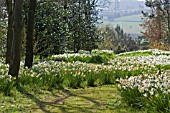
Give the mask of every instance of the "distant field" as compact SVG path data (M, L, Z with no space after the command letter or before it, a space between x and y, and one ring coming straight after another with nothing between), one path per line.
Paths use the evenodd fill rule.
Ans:
M136 15L127 16L115 19L115 21L143 21L141 19L142 15L140 14Z
M140 34L141 30L142 32L142 27L141 29L140 25L142 22L141 17L143 16L140 14L138 15L127 16L119 18L118 18L113 21L106 21L104 20L102 25L114 25L112 26L120 25L126 33L133 34Z

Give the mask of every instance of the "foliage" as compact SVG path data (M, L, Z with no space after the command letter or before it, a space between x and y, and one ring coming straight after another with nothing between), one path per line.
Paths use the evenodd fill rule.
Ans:
M118 88L119 92L120 92L122 97L123 97L123 101L125 102L130 106L134 108L141 109L145 107L145 104L143 100L141 99L143 99L142 96L143 96L139 91L137 88L129 89L124 89Z
M103 34L102 37L103 35L103 40L100 44L99 42L99 49L105 49L112 50L116 53L121 53L123 52L137 50L139 48L137 44L130 36L125 33L124 34L123 28L122 30L118 24L116 27L117 28L114 28L110 26L106 26L100 29L100 30Z
M38 3L36 17L36 24L35 45L34 49L36 54L44 54L42 53L51 54L59 54L63 53L67 50L72 50L77 53L80 49L82 49L90 51L95 48L97 48L96 41L97 43L99 37L97 32L97 28L95 24L98 20L97 15L97 10L95 9L96 5L95 1L89 3L89 1L85 0L77 0L73 1L67 1L66 7L63 2L59 1L39 1Z
M165 51L156 49L150 49L146 50L141 50L129 52L127 52L121 53L116 55L119 56L126 57L139 56L148 56L153 55L157 56L161 55L165 55L169 56L170 54L170 52L169 51Z
M52 55L50 58L49 56L49 60L61 61L72 62L79 61L89 63L98 63L98 64L102 63L107 64L107 63L110 59L114 59L116 57L114 53L112 52L114 51L101 50L103 51L96 50L92 50L91 54L90 54L86 51L82 51L87 53L85 54L86 53L81 53L81 50L80 53L73 54L73 53L71 54L67 53L56 55Z
M7 31L6 20L4 19L0 19L0 52L1 52L0 56L3 57L5 56L6 48L6 35Z
M163 43L159 42L152 42L149 47L149 48L153 49L157 49L169 51L170 49L170 45L167 45Z
M129 52L128 52L117 54L118 56L125 57L139 56L147 56L152 55L152 50L145 51L141 50L137 51L133 52L135 51Z
M4 57L6 53L6 47L7 35L6 37L7 31L7 20L6 15L7 17L6 12L7 14L5 6L6 3L5 0L1 0L0 3L0 57Z
M106 64L108 60L108 59L105 58L100 55L96 55L92 56L92 57L90 61L92 63L100 63L98 64L102 63Z
M36 64L31 68L33 69L24 69L23 64L20 65L22 65L18 82L23 85L30 85L34 87L39 87L47 89L49 89L61 86L66 87L75 87L73 88L99 85L106 84L115 83L115 79L120 78L126 78L126 76L136 76L140 74L152 73L156 73L159 68L165 69L165 70L169 68L167 67L169 60L168 61L169 56L165 55L158 55L159 52L155 53L159 56L145 56L127 57L117 58L113 59L107 58L111 60L107 63L109 65L97 64L93 64L74 61L72 62L64 62L52 61L44 62ZM1 74L2 78L5 78L2 76L7 76L7 68L2 69L5 70L6 74ZM102 51L94 51L94 53L102 53L104 52ZM107 51L104 51L105 55ZM161 67L157 66L161 64ZM0 65L4 66L3 64ZM140 60L143 59L142 61Z
M63 45L66 40L63 33L65 32L64 29L67 30L66 26L62 24L64 24L64 22L62 16L64 16L68 14L68 12L64 11L60 5L56 2L50 2L46 1L42 2L39 1L37 6L36 15L36 23L35 28L36 32L35 37L35 45L34 49L36 54L44 53L42 52L47 52L47 54L50 54L51 52L55 53L53 54L60 53L59 50L64 50L64 45Z
M141 75L133 77L130 77L126 79L121 79L117 81L120 83L119 90L124 101L129 104L129 105L134 107L134 106L138 108L147 109L148 112L156 112L161 113L159 112L166 113L170 112L170 108L169 107L170 103L169 99L170 99L169 83L170 78L169 77L169 71L166 71L162 72L159 70L157 74L149 74Z
M149 12L143 12L144 18L143 17L144 23L143 22L142 27L146 30L142 33L146 36L144 37L147 38L151 40L153 42L159 43L160 42L166 44L164 45L169 45L170 43L170 38L169 40L170 32L170 14L168 10L169 10L169 2L168 0L164 0L158 1L157 0L149 1L147 0L144 4L152 10Z
M151 40L152 42L155 41L157 42L162 40L162 38L166 37L166 33L165 33L166 31L164 23L165 25L165 20L164 22L161 15L161 17L153 18L147 18L144 20L144 24L142 24L143 29L145 29L145 32L143 33L145 37Z
M0 76L1 74L0 79L0 92L2 92L6 95L9 95L11 90L12 89L13 89L15 82L14 77L13 79L11 75L8 75L8 68L9 66L4 64L2 65L1 63L0 68Z
M150 41L146 38L143 36L139 36L135 38L135 40L138 46L139 46L139 50L144 50L149 49Z
M6 3L6 1L4 0L0 0L0 19L4 18L6 16L4 12L5 7Z
M111 60L109 56L109 61L107 65L102 64L98 64L86 63L76 61L72 62L65 62L50 60L52 61L47 61L35 64L31 69L24 68L23 62L21 62L21 69L17 84L15 79L12 78L7 74L8 70L8 65L0 63L0 87L1 85L0 91L6 95L13 95L13 91L17 89L19 91L23 93L25 92L29 93L25 90L23 92L23 88L25 88L29 91L35 91L39 90L52 91L53 89L78 88L85 88L91 86L99 86L109 84L115 84L119 83L118 88L120 92L120 97L121 95L124 103L125 101L127 105L134 107L138 109L142 109L147 112L151 111L156 112L156 111L161 112L169 112L169 92L169 71L170 67L169 62L170 62L169 55L170 55L169 51L153 50L140 51L151 55L147 56L136 55L139 51L135 53L130 52L136 56L126 57L129 53L123 57L119 56ZM94 50L91 54L100 54L101 56L104 54L108 54L112 55L114 53L111 51L102 50L104 51ZM152 109L153 105L155 107Z

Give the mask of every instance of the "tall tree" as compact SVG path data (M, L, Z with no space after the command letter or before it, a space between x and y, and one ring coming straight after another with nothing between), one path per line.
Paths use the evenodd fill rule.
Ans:
M34 29L35 12L36 8L36 4L37 4L36 0L30 0L29 2L29 6L28 19L27 26L26 45L26 51L25 66L29 68L33 67L32 66L33 60L33 43Z
M143 12L144 18L145 16L144 23L141 25L143 26L145 30L144 34L146 38L147 38L147 37L153 41L155 41L152 39L154 39L159 42L161 41L162 42L165 44L169 44L170 46L170 4L169 6L170 2L169 0L146 0L145 5L151 9L151 11L149 12ZM150 36L146 36L146 34L148 35Z
M165 20L161 17L163 16L156 16L158 17L150 18L145 18L144 23L143 22L142 26L145 30L143 33L146 38L147 38L152 42L158 42L162 40L163 40L164 37L166 37L166 31L165 27L166 25L166 21L162 21Z
M6 64L10 64L10 62L12 59L12 55L11 51L12 53L12 48L13 34L13 5L12 0L6 0L7 7L8 17L8 24L7 39L7 43L6 47L7 45L6 49L7 47L6 54Z
M62 53L62 52L64 49L65 38L65 34L67 29L67 26L65 22L65 18L64 20L63 17L67 17L67 11L64 10L63 5L61 2L61 0L59 3L54 1L38 1L36 13L36 21L35 43L35 53L40 55L45 53L46 54L52 54L50 53L57 54Z
M14 4L14 22L13 20L14 28L14 36L12 44L12 61L10 63L9 69L9 73L7 74L9 74L17 78L18 78L19 71L20 65L21 55L22 43L22 39L23 35L22 32L23 28L22 17L23 1L24 0L16 0Z
M98 19L98 11L96 9L97 0L87 0L87 16L85 20L87 25L87 30L86 34L88 34L86 38L87 40L86 48L88 49L91 53L92 49L96 49L97 47L96 42L100 41L99 40L99 36L96 34L97 28L95 23L97 23Z
M97 29L96 25L97 19L96 0L68 0L56 1L58 2L43 0L45 1L38 1L36 17L36 51L35 53L39 54L46 50L52 54L59 54L65 52L62 50L74 50L74 52L78 52L81 48L82 49L90 50L94 48L96 44L95 43L98 37L96 34Z

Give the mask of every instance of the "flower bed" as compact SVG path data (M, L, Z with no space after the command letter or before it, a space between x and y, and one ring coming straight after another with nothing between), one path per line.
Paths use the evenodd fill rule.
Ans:
M146 109L146 111L150 111L157 112L162 113L160 112L166 113L170 112L170 78L170 57L165 51L166 55L164 52L158 54L156 51L156 55L139 56L123 57L119 57L112 59L108 57L107 65L104 65L104 63L95 64L77 61L77 59L72 59L72 62L67 62L51 60L35 64L31 69L24 68L24 64L22 61L21 64L20 73L18 81L17 81L19 85L28 86L34 89L39 88L50 90L53 88L63 88L67 87L76 88L82 87L95 86L107 84L114 84L119 83L118 88L123 99L128 105L142 109ZM15 88L16 84L16 80L9 75L8 74L8 66L0 62L0 91L6 94L10 94L10 90ZM66 56L65 54L60 56L61 58L70 57L68 58L79 57L83 58L89 57L90 59L94 56L87 54L77 54L73 55L73 54ZM101 52L96 50L93 54L93 55L101 53L105 56L105 54L113 56L112 52L102 51Z
M119 82L118 88L123 99L128 105L139 108L145 109L149 112L168 113L170 112L170 70L168 70L161 72L159 69L158 72L155 74L146 74L132 77L132 76L128 78L128 77L125 79L117 79L118 84Z

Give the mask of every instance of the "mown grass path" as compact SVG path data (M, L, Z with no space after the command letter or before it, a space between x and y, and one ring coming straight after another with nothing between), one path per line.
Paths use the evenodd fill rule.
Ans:
M116 86L112 85L107 85L105 86L93 87L82 89L71 89L59 90L47 91L41 90L29 91L29 88L24 87L20 87L19 90L16 89L11 96L6 96L0 95L0 105L1 107L0 112L9 113L144 113L144 112L133 109L127 106L126 104L122 103L121 98L118 93Z

